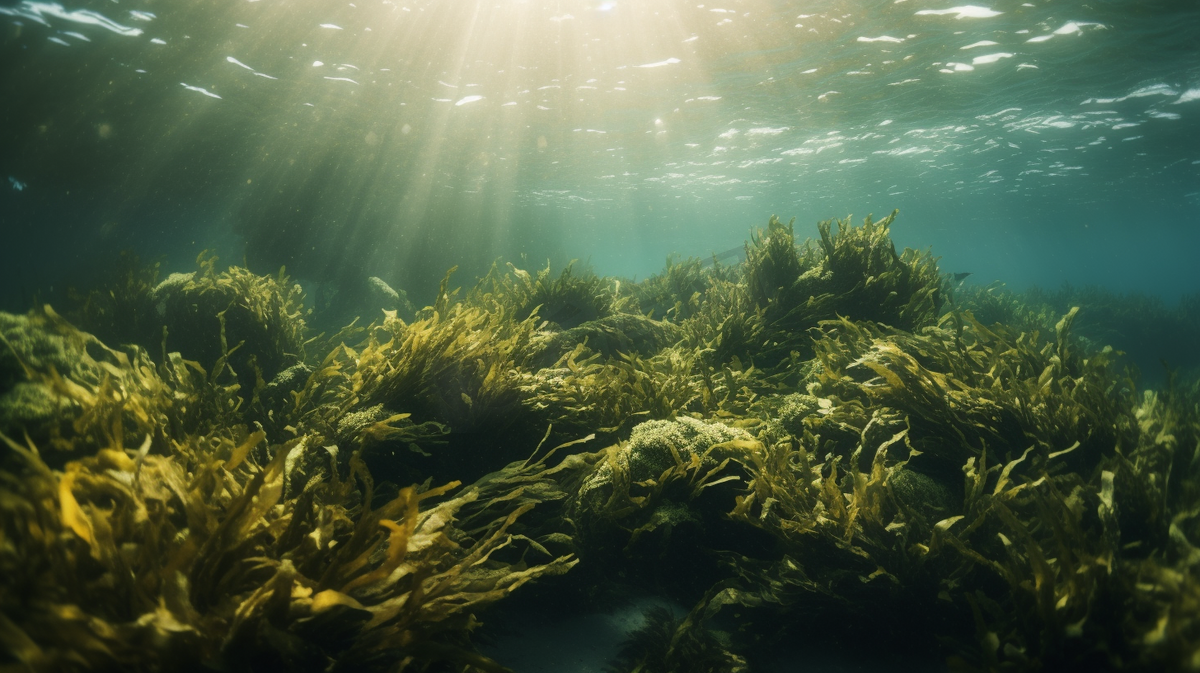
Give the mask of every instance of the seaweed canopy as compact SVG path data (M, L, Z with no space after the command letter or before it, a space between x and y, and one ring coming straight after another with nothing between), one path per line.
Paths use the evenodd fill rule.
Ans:
M726 280L733 277L734 268L721 266L716 262L707 267L702 259L696 258L678 259L671 255L666 261L663 271L635 284L632 289L638 303L638 309L660 319L675 322L681 322L698 312L705 302L705 293L716 280Z
M773 367L788 359L791 353L811 353L805 331L821 322L839 317L883 323L902 330L911 330L935 323L942 304L942 282L935 260L930 254L907 249L898 255L890 238L890 228L897 211L876 223L869 215L859 227L852 226L850 219L836 220L837 232L833 232L834 219L818 223L820 241L796 245L793 223L785 225L773 216L765 230L755 232L747 245L742 284L735 286L745 294L746 301L725 299L719 303L730 309L746 303L762 311L761 318L749 324L727 321L734 315L724 310L698 321L700 341L718 348L719 352L728 352L731 345L741 345L746 351L729 354L754 359L763 366Z
M45 466L34 448L7 442L29 465L23 477L3 473L0 523L6 543L0 553L4 585L0 633L14 660L29 670L59 671L118 667L131 670L423 670L433 662L453 662L469 671L506 670L470 649L467 639L476 611L539 576L566 572L575 562L567 556L543 556L542 564L528 565L511 548L522 540L537 554L549 554L543 545L514 533L520 517L546 498L559 498L551 486L537 487L543 465L516 465L448 498L456 483L433 489L407 487L381 508L372 508L372 482L360 461L352 458L349 479L313 479L295 499L283 495L288 445L275 448L275 458L260 467L246 457L264 435L256 431L234 442L189 437L172 456L147 455L148 439L139 452L108 449L54 472Z
M537 577L568 571L575 561L547 550L567 538L552 535L540 541L521 534L526 514L541 503L566 497L549 478L544 461L513 464L460 491L456 481L441 487L408 486L378 507L374 484L359 455L350 456L348 471L340 471L322 436L306 434L281 445L269 445L266 432L239 423L237 385L220 385L197 365L172 354L157 374L135 347L127 358L110 353L94 363L100 378L26 367L28 381L51 390L79 413L57 440L78 459L52 470L31 440L19 443L3 435L6 466L0 474L0 632L6 663L37 671L88 670L422 670L451 662L465 671L505 670L471 649L468 638L477 611ZM327 464L306 474L298 470L297 453L311 444ZM50 327L100 353L104 348L66 325L49 320Z
M332 438L339 434L336 429L348 414L375 407L388 411L376 421L393 414L411 415L421 421L447 423L457 430L473 429L485 423L504 424L513 420L505 415L519 407L516 371L529 353L529 338L534 330L535 316L517 322L499 302L490 310L468 302L453 302L447 273L434 306L421 310L419 319L408 325L391 311L368 331L367 339L353 348L341 344L332 350L295 401L294 412L301 423ZM375 426L375 431L387 434L382 426Z
M1036 459L1072 446L1081 448L1067 460L1077 467L1090 469L1120 441L1129 441L1134 423L1129 408L1130 383L1115 387L1112 366L1115 355L1110 349L1085 355L1074 346L1070 328L1077 312L1075 308L1058 322L1055 341L1041 344L1037 333L1018 333L1002 326L984 327L967 313L946 315L940 328L928 328L918 335L869 324L844 320L821 323L815 348L823 367L819 390L841 402L828 418L854 413L854 401L868 408L879 405L905 414L914 446L927 455L921 459L948 461L954 472L969 457L987 450L994 456L1011 460L1031 445L1037 447Z
M185 423L192 419L188 411L197 401L181 393L177 398L158 376L150 359L139 348L124 352L109 349L92 335L79 331L47 306L23 316L0 314L0 404L0 432L35 438L40 444L67 453L91 452L130 437L152 436L161 446L166 440L165 430L173 422ZM63 458L55 454L49 461L58 465Z
M244 268L233 266L222 272L216 272L217 258L206 251L197 257L198 271L187 274L172 274L155 288L151 298L156 315L151 321L156 333L148 335L150 343L140 342L145 346L161 346L165 352L168 346L210 370L221 359L234 371L245 390L254 390L259 379L269 380L289 365L304 359L307 334L303 293L299 285L292 284L282 268L277 276L259 276Z
M630 297L619 299L606 281L589 270L580 274L575 268L576 260L571 260L556 277L549 264L534 275L509 263L505 272L495 265L468 299L472 303L489 306L496 302L504 304L515 319L521 322L535 313L542 319L561 329L569 329L583 323L602 318L620 310Z
M847 320L824 323L818 348L825 370L813 392L827 399L786 441L750 447L736 459L747 473L747 493L737 498L733 518L771 533L781 544L782 558L738 562L739 581L713 596L710 611L728 604L785 606L803 605L837 611L860 625L880 618L862 611L863 604L905 616L911 630L900 633L900 640L937 629L951 652L952 669L978 671L1137 669L1142 670L1193 670L1200 665L1200 588L1197 514L1197 410L1179 395L1146 397L1137 405L1108 372L1109 354L1079 353L1069 336L1073 310L1059 322L1055 342L1040 347L1036 335L1016 335L999 327L985 328L963 315L956 331L927 329L920 336ZM974 630L946 629L946 624L974 625Z
M680 414L732 413L745 410L757 394L756 389L768 387L758 370L734 362L715 369L705 365L702 351L681 346L668 347L651 356L624 354L606 360L581 345L562 357L556 367L522 375L520 386L524 406L542 419L577 436L583 432L624 433L640 422L651 419L668 419Z
M607 669L612 673L741 673L750 670L743 658L729 651L720 634L705 628L698 609L681 620L665 608L657 607L645 613L646 623L628 638L614 663Z

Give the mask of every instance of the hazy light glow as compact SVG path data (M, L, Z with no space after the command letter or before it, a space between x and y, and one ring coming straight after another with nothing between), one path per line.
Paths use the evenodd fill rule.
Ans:
M933 10L929 9L917 11L915 15L955 15L955 19L972 18L991 18L997 16L1003 13L983 7L970 5L940 10Z

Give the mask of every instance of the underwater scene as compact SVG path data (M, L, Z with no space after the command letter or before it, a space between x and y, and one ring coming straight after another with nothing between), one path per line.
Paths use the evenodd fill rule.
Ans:
M76 671L262 673L988 673L1200 670L1200 2L1180 0L647 0L0 0L0 673Z

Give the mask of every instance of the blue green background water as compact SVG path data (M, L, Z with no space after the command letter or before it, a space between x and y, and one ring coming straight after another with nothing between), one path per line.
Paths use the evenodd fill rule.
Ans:
M783 2L764 0L598 2L476 1L91 0L60 3L0 3L0 228L0 305L19 309L38 290L94 272L124 248L184 271L205 247L263 274L284 265L304 283L317 286L375 274L421 297L456 263L464 283L500 257L537 266L583 258L602 274L643 277L660 269L667 253L702 256L736 247L772 214L793 218L804 236L820 218L900 211L893 237L903 246L933 249L946 271L972 271L972 282L1055 288L1064 282L1175 298L1200 289L1200 7L1194 2L1004 0L975 6L925 0Z

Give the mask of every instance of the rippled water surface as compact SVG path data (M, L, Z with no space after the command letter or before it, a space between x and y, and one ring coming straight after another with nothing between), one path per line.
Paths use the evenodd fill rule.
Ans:
M381 274L406 287L425 287L451 264L479 274L495 257L589 261L601 273L645 277L671 252L702 256L736 247L772 213L792 217L806 236L820 218L901 211L894 234L900 244L935 250L947 271L973 271L981 283L1001 278L1012 286L1092 283L1172 297L1200 288L1195 256L1200 247L1200 8L1193 2L999 2L956 6L924 0L782 2L763 0L562 2L409 0L299 1L265 0L71 0L65 4L27 1L0 4L0 218L12 246L5 246L4 303L17 306L31 290L104 262L108 254L127 247L183 267L204 247L265 272L284 264L303 281L334 282L345 275Z

